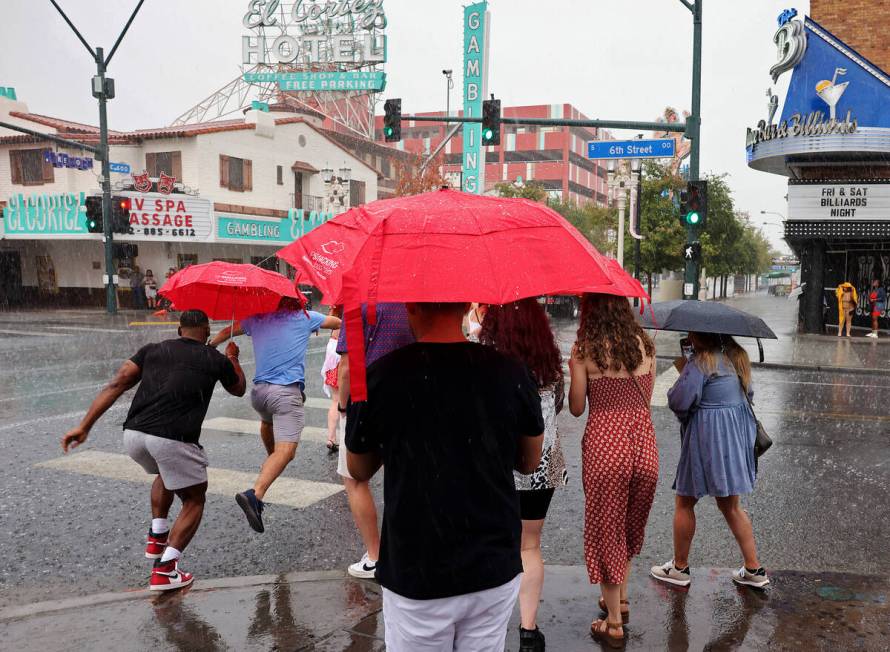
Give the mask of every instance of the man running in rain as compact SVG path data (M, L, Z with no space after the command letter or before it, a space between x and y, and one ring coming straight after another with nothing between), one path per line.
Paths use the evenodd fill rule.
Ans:
M368 400L349 406L346 438L348 470L357 481L368 481L384 464L384 512L377 578L383 587L386 649L392 652L413 652L417 650L503 650L508 622L518 594L522 566L520 554L521 522L512 471L531 473L540 461L544 425L536 382L525 366L487 347L465 341L461 322L470 305L447 303L407 303L409 321L417 342L393 351L367 368Z
M250 526L257 532L264 532L263 516L265 492L294 458L304 426L305 378L305 359L310 335L321 328L330 329L340 328L340 318L305 310L302 301L284 296L280 301L277 311L250 317L220 331L211 342L211 346L217 346L231 336L246 334L252 338L256 363L256 370L251 398L252 405L261 417L261 438L268 455L252 488L237 494L234 499L244 512Z
M246 384L238 359L239 349L232 341L227 345L225 356L206 345L210 332L208 316L200 310L188 310L180 316L179 338L146 345L122 365L113 379L96 397L79 426L68 432L61 440L64 452L83 443L96 422L124 392L139 384L124 424L124 442L128 453L147 473L157 475L151 487L152 520L145 551L146 558L155 559L149 589L161 591L183 587L193 583L194 575L178 569L179 558L199 527L203 513L207 483L207 456L199 442L202 425L217 381L233 396L244 396ZM171 529L168 523L168 514L175 495L182 501L182 508Z

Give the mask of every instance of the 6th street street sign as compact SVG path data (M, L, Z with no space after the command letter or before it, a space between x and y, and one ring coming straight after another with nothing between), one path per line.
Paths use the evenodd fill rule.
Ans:
M622 141L609 140L603 141L588 141L588 158L595 159L619 159L642 158L671 158L675 156L675 141L669 138L664 139L638 139Z

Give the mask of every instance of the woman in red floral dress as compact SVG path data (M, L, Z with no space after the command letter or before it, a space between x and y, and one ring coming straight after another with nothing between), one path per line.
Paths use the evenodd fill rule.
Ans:
M658 474L658 453L650 412L650 403L654 380L655 350L653 342L639 326L626 299L609 295L585 294L581 303L581 321L570 361L571 385L569 393L569 409L575 417L581 416L589 402L588 420L582 442L582 478L586 501L584 535L585 560L591 583L600 583L602 592L598 605L607 617L593 622L591 632L593 637L617 648L624 644L623 624L629 621L627 582L632 558L641 552L646 523L655 493Z

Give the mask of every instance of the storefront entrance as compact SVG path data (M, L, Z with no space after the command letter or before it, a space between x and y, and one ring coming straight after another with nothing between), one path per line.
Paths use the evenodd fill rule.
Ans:
M21 305L23 296L22 271L20 253L15 251L0 251L0 309L6 309Z
M881 286L890 292L890 241L873 243L852 243L844 245L832 244L827 247L825 258L826 267L824 272L825 302L831 308L826 311L826 324L835 325L839 322L835 289L840 283L849 282L855 287L858 295L858 302L853 321L855 326L870 327L871 323L869 297L872 280L877 279L881 281ZM879 318L879 325L882 329L890 327L890 320L886 309Z

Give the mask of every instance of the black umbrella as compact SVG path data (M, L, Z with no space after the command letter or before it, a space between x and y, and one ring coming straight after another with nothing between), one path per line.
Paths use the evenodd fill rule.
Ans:
M640 318L643 328L671 331L716 333L744 337L779 339L761 318L718 302L693 300L675 300L651 304L651 310L646 310Z

